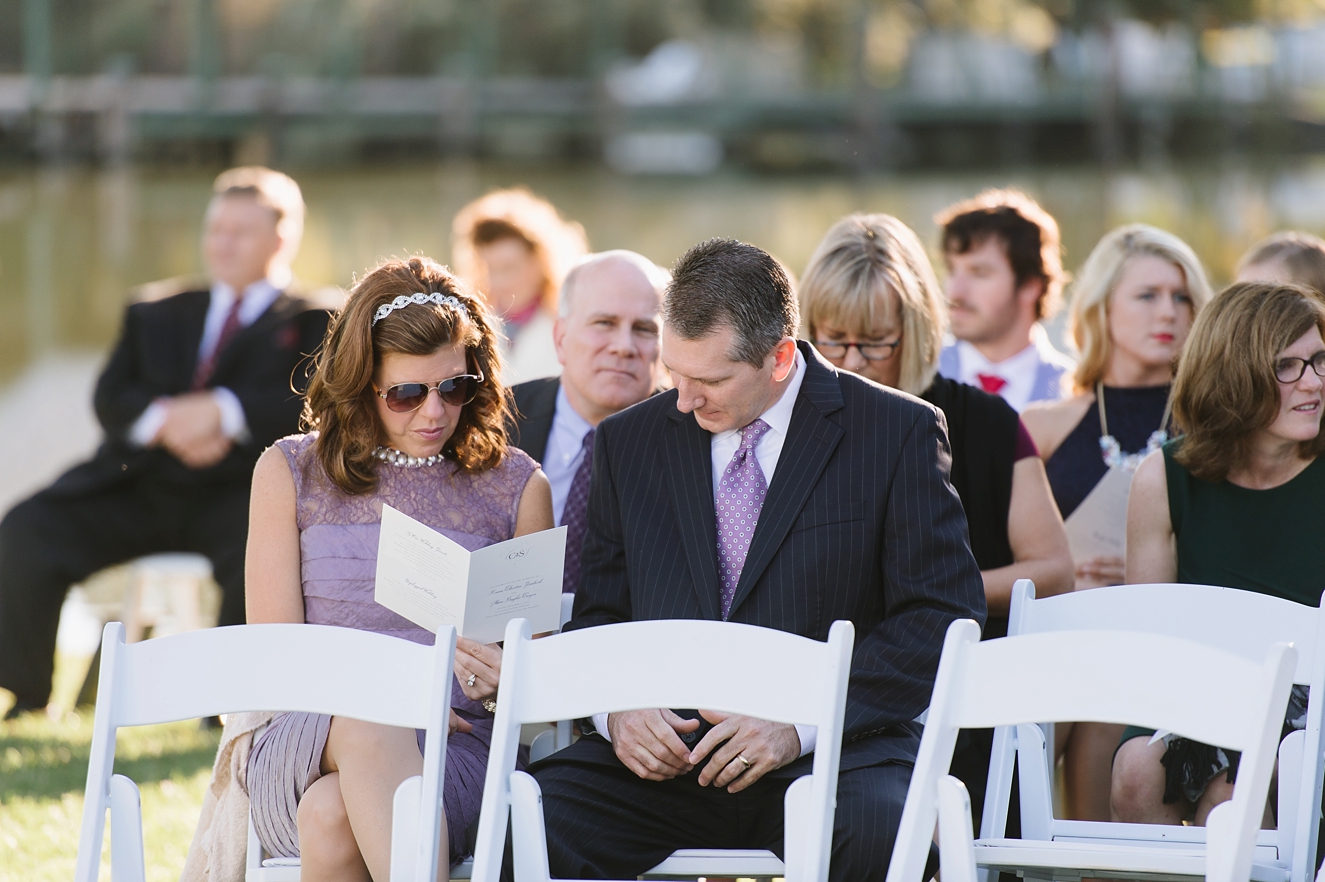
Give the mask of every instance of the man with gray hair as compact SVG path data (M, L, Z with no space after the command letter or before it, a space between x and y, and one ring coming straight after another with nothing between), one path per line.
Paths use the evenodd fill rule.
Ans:
M517 412L507 430L514 444L540 462L551 483L556 523L569 526L563 591L574 592L578 584L580 551L584 534L595 427L604 419L652 395L659 383L659 306L669 274L639 254L621 249L587 256L573 267L563 283L553 336L563 375L520 383L512 389Z

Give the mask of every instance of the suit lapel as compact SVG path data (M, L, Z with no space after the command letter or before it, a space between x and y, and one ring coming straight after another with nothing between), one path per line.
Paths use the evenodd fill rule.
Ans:
M670 490L689 568L694 578L694 585L701 610L705 619L716 620L721 618L715 514L712 492L711 435L700 428L692 415L673 411L663 441Z
M557 379L539 390L529 403L528 410L521 415L524 418L519 421L520 446L533 458L541 463L545 459L552 426L555 419L557 397L561 381Z
M756 527L731 607L732 613L751 592L753 586L767 568L806 503L843 435L843 429L826 415L842 407L842 396L835 371L805 344L800 344L807 368L770 487Z

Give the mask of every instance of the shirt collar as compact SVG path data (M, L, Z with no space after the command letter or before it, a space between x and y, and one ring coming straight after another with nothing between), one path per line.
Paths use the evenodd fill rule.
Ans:
M250 324L265 312L291 282L290 269L278 267L266 278L256 281L245 288L242 303L239 310L241 323ZM213 305L228 311L233 303L235 296L234 288L226 283L217 281L212 284L211 293Z
M795 359L794 375L778 400L758 417L769 426L771 431L780 433L785 436L788 432L794 406L806 372L806 363L797 348ZM727 439L739 432L738 428L725 431L714 436L718 440Z
M554 431L564 431L582 443L584 436L595 428L585 418L576 411L570 402L565 390L564 380L558 386L554 415Z

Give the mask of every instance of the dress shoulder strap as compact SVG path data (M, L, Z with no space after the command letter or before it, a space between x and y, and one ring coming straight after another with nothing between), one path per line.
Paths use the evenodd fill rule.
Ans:
M1171 526L1175 537L1181 533L1183 518L1187 510L1190 496L1190 483L1192 478L1188 470L1177 461L1175 456L1182 439L1178 438L1164 444L1162 448L1165 470Z

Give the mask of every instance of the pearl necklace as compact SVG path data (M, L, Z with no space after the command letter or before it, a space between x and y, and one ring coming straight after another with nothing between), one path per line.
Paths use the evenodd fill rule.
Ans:
M417 468L435 465L444 461L444 457L441 453L426 457L415 457L385 446L379 446L373 451L373 456L380 461L394 466L406 468Z
M1104 388L1101 380L1096 387L1097 400L1102 432L1099 443L1103 460L1109 469L1121 469L1128 473L1134 473L1142 461L1149 455L1163 446L1168 440L1167 428L1171 410L1171 398L1166 404L1160 428L1150 434L1144 450L1129 454L1122 453L1120 443L1108 431L1104 402Z

